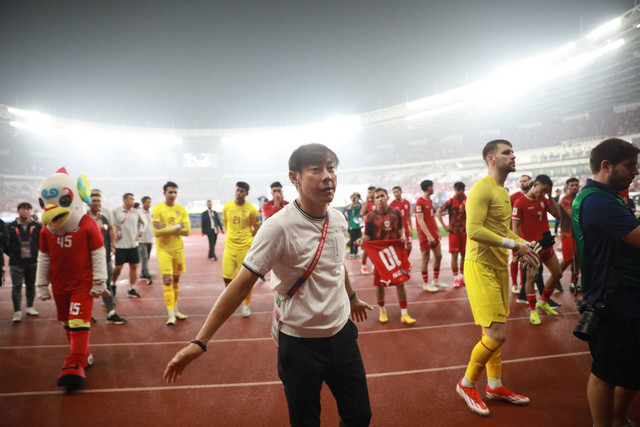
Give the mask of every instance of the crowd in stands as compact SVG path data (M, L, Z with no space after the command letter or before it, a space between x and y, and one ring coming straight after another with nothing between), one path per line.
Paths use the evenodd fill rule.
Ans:
M254 190L249 199L260 197L273 179L281 179L288 160L281 155L283 151L261 147L252 148L228 146L221 144L203 150L215 151L209 168L183 168L180 152L143 151L138 148L84 147L80 148L66 147L66 152L52 151L56 148L37 140L33 145L12 143L4 149L0 161L0 213L13 213L19 201L27 201L38 207L37 190L41 178L66 165L71 175L85 174L98 186L104 189L104 206L118 206L122 193L131 191L139 197L148 195L157 200L161 195L159 188L167 178L180 183L180 199L187 205L193 201L210 199L223 201L233 197L234 183L239 180L248 180ZM400 184L409 200L419 197L421 193L418 183L424 179L432 179L436 184L436 194L446 195L454 181L461 181L471 184L478 179L482 164L470 167L456 161L476 155L481 137L479 133L464 132L458 135L437 137L430 136L428 143L412 141L391 144L357 143L335 147L341 158L340 184L373 184L390 188ZM562 118L554 118L541 122L500 130L484 131L481 141L503 137L511 140L518 151L536 148L557 147L519 159L520 170L535 170L548 162L577 160L577 165L537 171L550 175L558 185L571 175L580 178L582 185L589 173L588 164L589 146L579 145L578 141L597 140L606 135L632 135L640 132L640 115L637 108L615 113L607 111ZM367 169L375 167L437 161L444 159L451 161L430 163L428 167L420 166L404 166L393 169ZM506 183L509 188L518 188L515 181ZM246 151L261 154L247 156Z

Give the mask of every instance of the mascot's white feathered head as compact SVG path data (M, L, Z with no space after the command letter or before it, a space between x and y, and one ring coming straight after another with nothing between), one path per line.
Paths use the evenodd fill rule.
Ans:
M43 180L39 189L39 204L43 210L42 219L42 223L53 233L57 235L62 235L77 229L82 218L86 211L83 202L88 204L91 203L89 195L89 184L85 175L80 175L76 181L70 176L63 166L53 174Z

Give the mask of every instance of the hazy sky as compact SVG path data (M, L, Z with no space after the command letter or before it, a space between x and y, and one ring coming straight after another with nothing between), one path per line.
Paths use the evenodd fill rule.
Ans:
M282 0L224 1L103 0L61 1L0 0L0 103L38 110L57 116L123 125L194 128L290 125L320 121L333 116L365 112L433 94L484 77L501 66L561 46L634 7L634 0L457 0L333 1Z

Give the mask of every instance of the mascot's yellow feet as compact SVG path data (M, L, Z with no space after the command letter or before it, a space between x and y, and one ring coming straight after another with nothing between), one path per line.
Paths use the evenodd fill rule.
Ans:
M409 316L409 314L406 314L401 317L401 321L403 324L407 324L410 325L416 323L416 320Z
M386 311L381 311L379 317L379 321L382 323L386 323L388 322L388 318L387 313Z

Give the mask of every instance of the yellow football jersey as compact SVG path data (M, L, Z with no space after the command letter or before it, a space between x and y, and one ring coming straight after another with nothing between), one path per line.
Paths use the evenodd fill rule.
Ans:
M191 226L188 214L185 208L179 205L168 206L163 202L151 208L151 221L158 221L168 227L172 227L178 224L183 224L183 228L178 233L161 230L153 229L156 240L157 249L168 251L179 250L185 248L182 239L182 235L188 235Z
M488 175L473 185L469 193L466 204L467 222L466 221L467 239L465 259L488 265L497 270L507 269L508 261L508 250L499 246L503 236L520 242L524 241L510 230L511 210L510 198L506 189L498 184L492 176Z
M239 206L232 200L224 205L222 215L226 230L226 236L225 243L229 248L240 249L250 246L253 240L253 235L251 227L257 228L259 226L258 219L258 210L250 203L245 201L243 205Z

